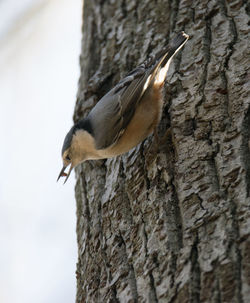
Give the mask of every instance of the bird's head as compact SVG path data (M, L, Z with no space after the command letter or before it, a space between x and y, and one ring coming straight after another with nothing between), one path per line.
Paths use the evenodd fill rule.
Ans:
M64 184L66 182L72 170L77 164L75 160L75 157L73 145L74 130L74 125L67 134L64 140L63 146L62 149L62 155L63 167L58 177L57 182L60 178L61 177L66 177ZM67 174L65 171L68 166L70 166L69 171Z
M91 154L91 146L93 146L93 138L89 132L88 123L84 121L74 125L67 134L64 140L62 151L62 155L63 167L58 177L57 181L62 177L66 177L64 182L65 184L71 172L74 167L88 159L89 154ZM68 173L64 172L68 166L70 167Z

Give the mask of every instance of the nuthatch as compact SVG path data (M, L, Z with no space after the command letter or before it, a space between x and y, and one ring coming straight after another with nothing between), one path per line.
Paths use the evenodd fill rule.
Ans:
M66 136L63 144L62 151L63 167L57 180L62 176L66 176L65 183L74 167L87 160L92 160L110 158L125 153L137 145L153 132L157 127L161 117L163 102L162 89L171 60L190 37L182 31L171 41L167 47L162 50L153 57L151 57L131 72L106 94L100 100L90 112L87 117L76 123L70 130ZM71 164L68 174L65 173L65 169Z

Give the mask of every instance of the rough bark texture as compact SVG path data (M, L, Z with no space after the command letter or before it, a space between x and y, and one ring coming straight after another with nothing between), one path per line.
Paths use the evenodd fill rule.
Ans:
M89 161L76 169L77 228L79 255L77 270L77 302L250 302L250 153L249 146L250 128L249 15L250 7L248 1L237 1L139 0L102 1L84 0L82 52L80 61L81 69L78 96L74 119L78 121L123 76L149 55L161 49L175 33L183 29L192 37L172 63L165 88L165 108L159 130L160 135L170 126L172 137L156 151L152 136L127 154L116 158L103 161Z

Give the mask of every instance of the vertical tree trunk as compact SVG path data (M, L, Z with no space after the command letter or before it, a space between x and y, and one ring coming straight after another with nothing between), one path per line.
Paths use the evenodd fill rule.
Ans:
M160 135L170 126L172 137L156 150L151 137L125 155L104 161L88 161L76 169L77 228L79 255L77 270L77 302L250 302L250 157L249 144L250 128L249 15L250 7L248 1L205 1L128 0L110 1L84 0L82 51L80 63L81 67L78 96L74 119L77 120L85 115L100 98L128 72L151 54L161 49L175 33L184 30L192 37L172 62L166 85L165 108L159 130Z

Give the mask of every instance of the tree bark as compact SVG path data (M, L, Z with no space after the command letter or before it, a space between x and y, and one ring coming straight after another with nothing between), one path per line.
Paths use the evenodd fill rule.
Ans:
M146 58L160 50L176 32L183 30L192 37L172 62L165 88L165 107L159 129L160 136L170 127L172 137L157 149L152 136L125 155L102 161L89 161L76 168L77 183L76 188L78 252L79 256L77 267L77 302L250 302L250 152L249 148L250 126L249 18L250 4L243 0L228 1L150 0L122 0L116 1L84 0L82 49L80 61L81 74L74 118L75 122L86 115L99 99L124 76Z

